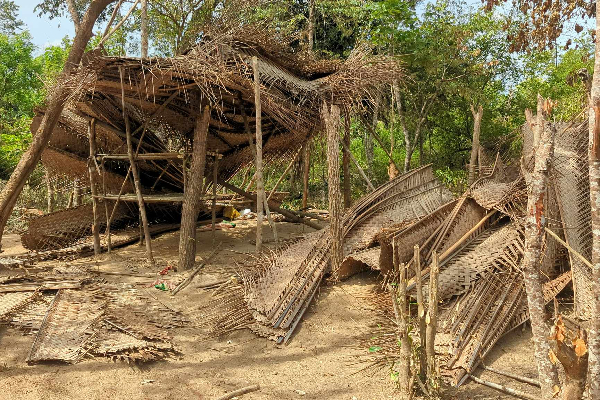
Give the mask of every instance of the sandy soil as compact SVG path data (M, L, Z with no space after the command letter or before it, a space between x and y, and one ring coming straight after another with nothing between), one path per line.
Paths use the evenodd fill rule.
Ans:
M210 282L230 275L238 262L246 257L238 252L253 251L254 221L240 221L235 228L216 232L216 242L223 242L222 249L214 263L206 268L189 287L173 297L164 292L152 290L162 300L192 317L192 326L173 332L175 342L182 354L161 362L142 365L130 365L97 359L87 359L75 365L47 364L28 366L25 361L33 339L11 328L0 327L0 399L212 399L249 384L260 384L261 390L240 397L244 399L395 399L394 386L385 370L374 373L362 371L369 357L368 349L359 344L375 330L373 312L361 297L377 284L376 273L363 273L335 286L323 286L299 326L295 335L287 346L279 346L246 330L238 331L218 339L207 338L201 321L194 319L197 310L209 300L211 292L194 287L204 282ZM491 366L531 377L536 376L529 330L518 329L503 339L485 361ZM106 271L151 272L144 264L144 247L133 245L96 259L87 258L69 262L70 265L85 264ZM458 389L445 389L443 397L450 399L493 399L508 398L495 391L471 382ZM154 239L155 254L160 268L177 260L178 231ZM278 225L280 237L289 238L311 230L301 225L282 223ZM212 251L212 232L199 232L198 255L205 257ZM536 392L523 384L486 372L481 377L532 393ZM105 275L107 280L117 282L126 281L135 282L136 278ZM11 242L16 247L18 243L12 235L4 239L7 251ZM65 262L47 262L39 265L49 268ZM265 226L267 239L271 237L269 228ZM147 280L138 282L147 286Z

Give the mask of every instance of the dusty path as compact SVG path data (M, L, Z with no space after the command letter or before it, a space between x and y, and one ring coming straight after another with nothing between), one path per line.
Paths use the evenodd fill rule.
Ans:
M360 346L361 340L369 338L375 329L373 313L360 297L376 287L375 273L363 273L341 284L322 287L289 345L279 346L246 330L238 331L218 339L207 339L200 321L194 321L191 327L174 331L174 340L182 355L160 362L136 366L96 359L88 359L74 365L50 364L28 366L25 361L33 338L10 328L0 328L0 399L211 399L249 384L261 384L260 391L244 395L243 399L394 399L394 386L385 370L372 374L357 372L367 365L368 349ZM174 297L154 289L148 289L162 300L192 316L197 315L196 310L209 301L211 292L193 286L228 277L235 268L235 261L242 261L243 257L239 252L253 251L254 221L240 221L235 228L217 232L216 241L223 242L223 250L215 260L190 286ZM499 343L488 359L491 365L531 376L534 371L529 334L519 329ZM96 260L90 258L73 261L70 265L92 265L97 269L117 272L151 272L143 266L144 247L133 245ZM154 239L157 260L161 268L177 259L178 231ZM498 392L470 383L459 390L450 390L444 398L482 399L501 398ZM300 225L281 223L279 227L279 237L290 238L310 229ZM211 252L212 232L200 232L198 254L205 257ZM525 390L526 386L485 373L484 377ZM109 282L136 281L133 277L107 276ZM61 262L47 262L46 267L55 266ZM267 227L266 238L272 237Z

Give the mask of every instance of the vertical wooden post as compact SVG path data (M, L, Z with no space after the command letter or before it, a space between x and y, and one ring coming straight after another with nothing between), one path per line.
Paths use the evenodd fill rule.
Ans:
M151 240L144 201L141 190L141 185L135 157L133 151L132 138L128 114L126 108L124 82L124 71L123 67L120 67L120 72L123 115L125 123L127 145L127 149L131 170L134 180L134 184L138 203L139 211L141 216L144 229L147 257L151 267L155 267L155 264L152 253Z
M351 205L351 180L349 168L349 162L350 160L349 151L351 143L350 137L351 129L351 125L350 116L347 108L344 117L344 125L345 129L343 141L344 144L343 149L343 158L342 162L343 168L343 189L344 207L348 209Z
M306 210L308 207L309 181L310 175L310 159L311 155L310 146L310 142L306 142L304 145L303 164L303 187L302 206L302 210Z
M216 153L214 157L213 168L212 193L212 215L211 213L212 221L212 243L214 248L216 236L216 203L217 189L218 167L219 157Z
M437 328L438 300L439 257L438 256L437 251L433 251L432 263L430 271L429 298L429 305L426 320L427 325L426 330L426 342L427 364L427 381L433 393L436 393L439 387L435 354L435 339Z
M262 234L263 212L265 193L262 172L262 140L261 115L260 82L260 74L258 68L258 61L256 56L252 56L252 61L254 73L255 110L256 128L256 156L255 161L257 193L257 201L256 205L257 217L256 240L256 252L259 253L262 248Z
M343 260L343 249L342 202L340 190L339 159L339 136L340 110L337 105L329 105L324 101L322 108L322 117L327 134L327 153L328 175L328 192L330 223L330 233L332 242L331 261L331 269L335 279L337 277L337 271Z
M53 212L55 199L55 192L53 183L50 174L50 173L47 168L45 171L45 177L47 188L47 212L49 213Z
M92 229L94 250L94 254L96 255L100 254L101 250L99 230L99 220L100 218L98 210L98 201L97 194L98 196L96 176L99 172L96 167L96 162L95 158L97 153L96 140L96 131L95 129L96 121L93 117L88 126L89 150L88 167L89 177L92 199L93 220L92 225Z
M107 222L105 230L105 234L107 243L107 253L111 253L111 239L110 224L111 220L109 212L108 201L104 198L103 200L105 211L106 220ZM103 196L106 197L107 192L106 189L105 175L106 171L104 158L102 158L101 162L102 182Z
M425 309L422 286L422 275L420 257L420 249L418 245L414 245L414 255L413 260L415 267L415 278L417 299L420 346L419 357L420 365L419 369L421 377L426 377L427 373L426 341L426 328Z
M205 168L206 150L206 142L209 127L210 117L210 107L207 105L203 107L201 116L197 117L194 133L192 156L187 183L184 194L184 199L182 209L179 249L179 266L183 269L191 269L194 265L196 250L196 224L198 216L202 203L202 191Z
M141 0L141 26L140 24L141 32L141 58L148 58L148 25L147 0Z
M81 185L80 181L77 177L75 180L74 178L73 198L73 205L74 207L78 207L81 203Z

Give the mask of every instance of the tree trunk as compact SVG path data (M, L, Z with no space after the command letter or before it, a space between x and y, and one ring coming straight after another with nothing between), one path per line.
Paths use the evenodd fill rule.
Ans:
M96 178L99 173L97 167L96 156L97 152L96 139L95 119L92 119L89 123L88 127L89 147L88 169L91 192L93 213L92 232L93 238L94 254L99 256L101 249L99 231L99 225L100 217L98 209L97 186Z
M196 250L196 224L198 216L202 203L202 193L206 154L206 141L208 132L210 117L210 108L207 104L202 110L202 114L197 119L194 134L192 154L192 158L186 186L184 190L184 199L182 209L179 249L179 266L183 269L191 269L194 265Z
M548 400L553 398L554 387L558 382L557 370L549 358L550 346L548 339L551 332L545 308L541 276L539 271L541 264L541 252L546 222L544 211L544 197L546 193L547 185L548 171L554 151L554 137L555 129L552 125L545 128L544 119L550 111L550 105L547 101L544 108L538 108L538 116L542 115L541 137L538 148L535 154L535 165L533 173L528 178L528 195L527 212L525 222L525 244L523 266L523 273L527 296L529 312L531 321L535 354L541 388L542 398Z
M435 339L437 331L438 299L439 267L439 259L436 251L433 251L432 262L430 273L429 298L429 302L426 319L426 344L427 366L427 382L433 393L437 392L439 388L439 378L437 375L437 363L435 355Z
M405 152L404 169L404 173L408 172L411 168L411 163L412 155L414 150L414 146L411 142L409 135L405 135Z
M588 352L580 357L576 354L574 349L567 344L556 341L554 344L553 350L564 369L566 378L562 392L562 400L579 400L583 398L585 387L588 363Z
M426 330L425 307L422 286L422 275L420 259L420 249L418 245L414 245L414 255L413 260L415 268L415 276L416 292L418 311L417 309L418 314L417 318L419 327L420 349L419 354L419 372L422 378L426 377L427 371L426 342Z
M335 104L330 106L324 101L322 111L322 117L327 135L327 154L328 176L328 195L330 219L330 233L332 242L331 253L331 269L334 277L337 277L337 271L343 260L342 211L342 202L340 190L339 161L339 133L340 111L339 107Z
M591 103L589 113L589 167L591 215L593 238L592 248L593 280L593 291L595 295L592 313L592 320L589 338L589 375L588 379L590 399L600 399L600 40L596 39L595 59L591 93ZM600 38L600 13L596 12L596 38ZM600 0L596 0L596 9L600 11Z
M364 138L364 144L367 166L367 171L369 176L373 177L373 168L374 154L373 137L370 130L366 130ZM379 110L381 101L381 96L379 93L375 99L373 110L373 114L372 123L373 131L377 132Z
M74 179L73 196L73 207L77 207L81 205L81 196L82 198L81 189L81 184L79 179Z
M265 192L263 179L262 144L263 139L262 136L261 117L262 113L261 109L260 88L260 76L258 68L258 61L256 56L252 56L252 61L254 76L255 109L256 141L256 149L255 160L256 176L257 196L256 211L257 215L256 240L256 252L259 253L262 249L262 235L263 213L265 197Z
M45 114L29 148L21 158L13 173L0 194L0 250L2 235L6 224L19 195L31 173L39 161L62 112L66 101L71 92L62 86L62 84L81 60L86 47L91 37L94 25L97 19L107 6L115 0L93 0L86 13L75 36L70 52L62 72L54 88L50 90Z
M351 205L351 180L349 168L350 156L349 151L346 151L346 148L350 149L351 142L350 138L351 128L351 124L350 117L347 111L344 117L344 123L345 131L343 141L344 141L343 160L342 158L343 170L343 189L344 207L348 209Z
M80 21L79 15L76 7L75 0L66 0L68 10L71 16L72 21L74 25L75 30L76 34L80 27L81 22Z
M147 0L141 0L141 58L148 58L148 23L147 4Z
M470 158L468 178L468 182L469 186L473 184L475 180L476 174L476 168L479 152L479 141L480 135L481 121L483 113L483 109L480 104L476 111L473 105L471 105L471 111L474 119L474 123L472 145L471 153Z
M309 51L313 51L314 49L314 38L315 34L314 29L314 23L315 19L314 10L314 1L316 0L309 0L309 8L308 29L308 45Z
M397 289L390 285L389 287L396 321L398 340L400 344L400 357L396 365L396 369L398 373L398 385L401 391L401 398L407 400L411 399L412 389L412 380L410 364L411 364L411 347L408 333L409 323L409 311L407 299L407 291L406 268L404 264L399 264L396 251L395 244L392 242L392 255L395 273L399 280L397 284Z

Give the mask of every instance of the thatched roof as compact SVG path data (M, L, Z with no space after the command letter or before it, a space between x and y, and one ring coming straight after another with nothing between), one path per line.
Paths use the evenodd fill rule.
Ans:
M210 104L212 108L207 150L224 155L218 169L221 177L228 178L253 159L244 123L244 113L247 117L251 133L255 128L254 86L251 58L257 56L260 74L263 144L263 152L266 163L275 158L291 156L319 130L321 124L319 112L321 103L326 100L348 107L364 102L378 88L399 78L402 70L394 60L383 57L373 57L366 48L357 48L346 61L317 60L307 52L295 52L258 29L247 29L209 36L184 55L171 58L153 58L107 57L95 52L89 52L74 75L64 84L71 88L73 94L50 143L51 147L70 152L81 158L87 157L87 121L93 118L97 120L99 147L102 152L124 153L124 122L122 117L120 69L124 69L126 106L134 132L148 120L141 152L173 151L188 145L201 104ZM165 177L172 190L182 182L180 169L170 166ZM141 167L147 179L158 175L163 164L155 162ZM134 137L140 138L141 130Z

